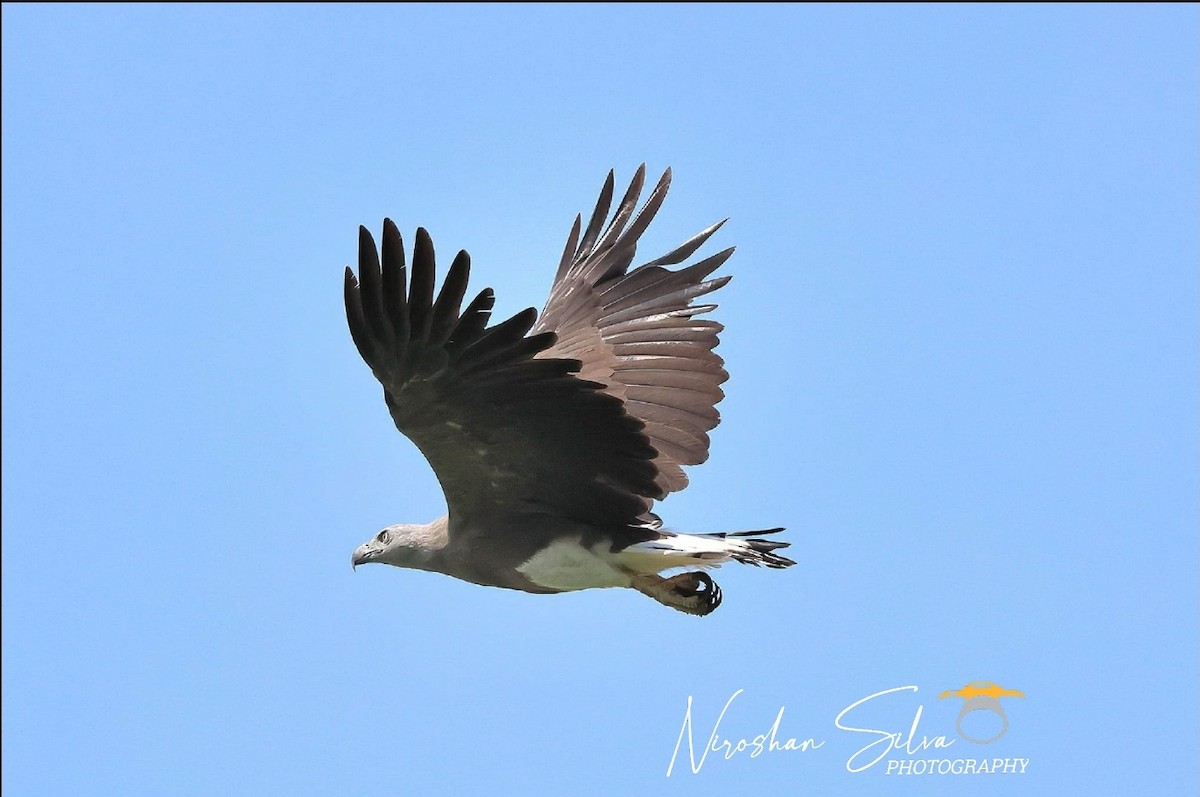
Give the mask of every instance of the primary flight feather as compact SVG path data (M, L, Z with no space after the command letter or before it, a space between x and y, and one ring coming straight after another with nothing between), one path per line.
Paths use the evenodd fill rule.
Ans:
M380 250L366 228L360 228L358 276L345 269L345 306L354 344L384 389L384 398L397 428L417 445L432 466L445 494L449 514L431 523L390 525L354 551L353 565L375 562L438 572L483 585L547 594L596 587L632 587L679 611L704 616L721 604L721 591L703 569L663 578L664 569L713 567L730 560L780 569L795 563L775 552L788 544L757 537L783 530L684 535L665 529L651 510L653 502L688 485L682 466L705 462L727 372L715 350L722 325L701 317L716 306L692 301L722 287L730 277L708 278L733 253L732 247L677 270L722 224L715 224L662 257L631 269L639 239L659 209L671 182L668 169L635 216L645 177L641 167L607 225L615 185L611 171L586 229L577 215L543 313L531 308L489 327L494 294L486 288L464 306L471 262L465 250L456 255L436 296L433 241L418 228L409 264L397 226L385 219Z

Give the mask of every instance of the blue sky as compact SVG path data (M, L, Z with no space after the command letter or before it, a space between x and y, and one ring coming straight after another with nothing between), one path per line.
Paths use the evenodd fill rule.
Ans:
M1197 7L51 6L3 6L3 787L19 794L561 794L1190 794L1197 779ZM692 486L658 507L671 527L692 531L785 525L798 566L783 572L723 567L724 606L704 620L677 614L629 590L532 597L379 566L350 572L349 552L384 524L440 516L443 497L419 452L396 432L344 326L341 269L354 260L358 224L429 228L443 258L468 248L476 287L494 286L502 313L542 304L574 213L589 210L608 168L623 182L643 160L653 175L671 165L676 181L641 253L652 258L717 219L732 218L705 252L737 244L718 312L730 378L709 464L691 470ZM989 746L960 739L954 725L962 701L936 698L971 681L992 681L1026 696L1003 699L1009 731ZM690 697L695 741L754 739L784 710L777 736L822 742L816 749L709 757L694 774L683 752L666 778ZM889 776L891 760L1025 759L1025 774ZM906 736L917 716L916 741L944 737L950 747L888 753L876 766L852 774L846 763L883 730Z

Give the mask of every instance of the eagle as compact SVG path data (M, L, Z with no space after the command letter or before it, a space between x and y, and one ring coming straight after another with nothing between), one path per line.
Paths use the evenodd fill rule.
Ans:
M436 572L481 585L546 594L605 587L632 588L680 612L705 617L720 605L723 593L705 570L732 561L780 569L796 563L776 552L789 543L765 538L784 529L690 534L669 530L652 510L654 502L688 486L683 467L705 462L727 371L715 350L722 325L704 317L717 305L692 302L725 286L730 276L709 277L733 254L733 247L681 267L725 222L715 223L666 254L633 268L637 244L666 197L672 176L668 168L639 210L646 171L642 164L609 221L615 175L610 171L586 228L577 214L542 313L530 307L499 323L489 324L495 293L486 288L465 304L471 261L466 251L457 252L435 297L435 251L428 231L418 228L409 260L397 225L385 218L380 248L365 226L359 229L358 275L346 267L343 300L355 347L383 387L385 403L398 430L415 444L433 468L445 496L448 514L429 523L388 525L352 553L352 566L377 563Z

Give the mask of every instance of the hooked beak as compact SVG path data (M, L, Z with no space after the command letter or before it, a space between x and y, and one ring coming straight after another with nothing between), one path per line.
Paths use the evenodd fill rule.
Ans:
M352 569L356 569L358 565L371 562L378 555L379 551L370 547L366 544L358 547L352 555Z

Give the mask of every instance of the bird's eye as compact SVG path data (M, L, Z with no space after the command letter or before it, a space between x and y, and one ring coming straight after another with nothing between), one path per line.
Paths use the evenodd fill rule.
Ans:
M377 540L381 543L385 545L389 544L390 538L390 533L386 530L382 530L377 536Z

